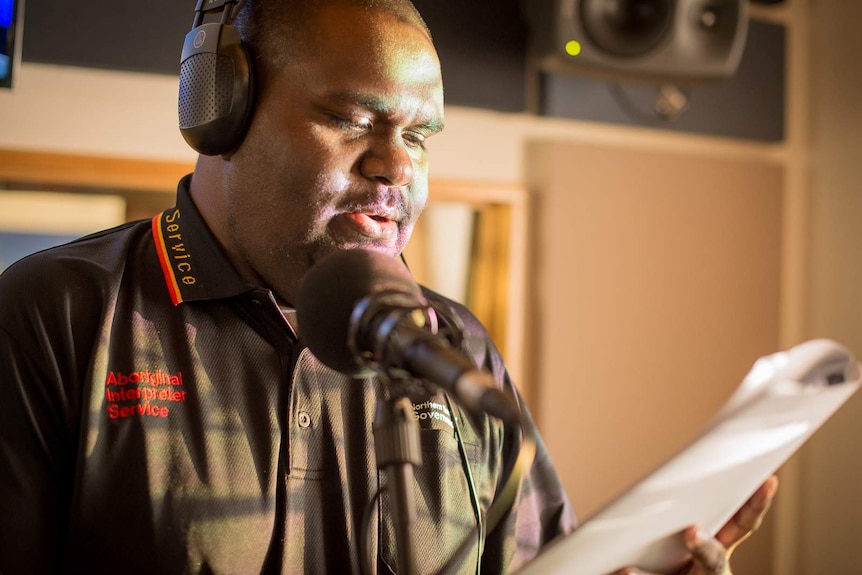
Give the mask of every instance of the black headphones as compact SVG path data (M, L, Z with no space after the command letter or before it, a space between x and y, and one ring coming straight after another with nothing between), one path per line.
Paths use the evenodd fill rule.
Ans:
M188 144L202 155L217 155L233 151L242 141L252 108L254 83L250 56L236 28L228 24L232 12L239 0L197 0L193 28L186 34L181 59L178 106L180 131ZM222 12L221 22L202 23L206 14Z

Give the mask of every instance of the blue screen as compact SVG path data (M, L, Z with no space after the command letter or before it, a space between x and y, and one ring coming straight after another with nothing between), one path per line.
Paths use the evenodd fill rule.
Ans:
M12 83L12 71L14 43L14 18L15 0L0 0L0 88L10 88Z
M13 0L0 0L0 26L7 28L11 27L13 19Z

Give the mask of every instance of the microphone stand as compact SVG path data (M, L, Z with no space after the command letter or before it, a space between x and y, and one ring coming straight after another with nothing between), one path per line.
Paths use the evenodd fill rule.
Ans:
M394 511L394 520L397 550L398 573L402 575L416 575L417 569L413 541L411 533L416 514L413 486L413 465L421 465L421 449L418 423L415 418L411 401L406 397L395 398L388 397L378 400L373 430L377 468L385 472L387 490L389 491Z

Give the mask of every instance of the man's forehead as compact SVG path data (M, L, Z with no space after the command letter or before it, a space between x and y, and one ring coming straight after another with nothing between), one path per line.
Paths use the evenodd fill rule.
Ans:
M386 12L368 16L368 21L357 21L353 14L334 12L322 20L314 45L296 63L300 65L316 68L334 78L344 75L350 78L351 84L360 76L370 82L385 81L412 85L424 91L442 90L440 63L432 43L424 32L412 24L400 22L394 25Z
M383 7L365 8L347 3L345 4L331 4L317 9L310 17L308 29L319 32L328 32L337 34L349 31L364 31L366 36L375 40L381 44L386 44L390 38L407 29L420 34L431 46L432 42L430 34L421 19L411 19Z
M421 16L412 3L408 0L310 0L309 13L329 10L340 11L353 11L353 15L359 15L364 14L370 16L385 15L404 24L408 24L422 30L430 38L430 32Z
M310 21L299 51L282 63L274 73L284 81L301 87L319 101L337 101L414 123L427 124L433 133L442 125L443 90L439 60L431 40L423 29L394 17L386 11L361 9L348 5L336 3L319 9L316 17Z
M406 25L422 33L430 43L432 41L430 31L422 18L410 2L354 0L301 0L298 5L292 7L292 2L282 11L278 20L269 24L278 31L278 33L313 39L328 31L366 27L384 22L389 23L382 27L384 31L394 25Z

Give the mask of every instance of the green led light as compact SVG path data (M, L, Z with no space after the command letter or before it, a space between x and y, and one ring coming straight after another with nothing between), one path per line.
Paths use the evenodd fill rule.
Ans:
M576 56L580 54L581 50L581 44L575 40L571 40L566 43L565 48L566 53L571 56Z

